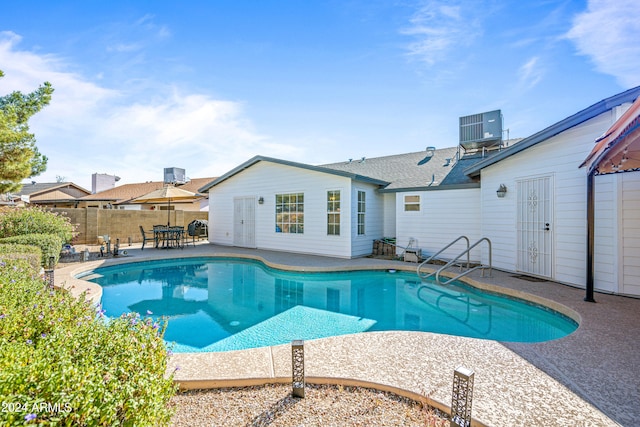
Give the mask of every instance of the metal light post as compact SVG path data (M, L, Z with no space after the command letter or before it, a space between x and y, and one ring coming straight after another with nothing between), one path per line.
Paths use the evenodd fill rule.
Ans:
M305 385L304 362L304 340L294 340L292 343L292 384L293 388L292 395L294 397L304 398L305 390L304 392Z
M54 287L55 282L54 275L55 259L52 255L49 259L48 269L44 270L45 276L44 274L45 283L51 287Z
M474 375L474 371L461 366L454 371L450 427L469 427L471 424L471 414L473 391Z

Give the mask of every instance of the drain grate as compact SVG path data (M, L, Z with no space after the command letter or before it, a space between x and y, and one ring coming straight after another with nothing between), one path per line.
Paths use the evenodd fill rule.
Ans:
M548 280L541 278L531 276L523 275L512 275L511 277L520 279L532 282L547 282Z

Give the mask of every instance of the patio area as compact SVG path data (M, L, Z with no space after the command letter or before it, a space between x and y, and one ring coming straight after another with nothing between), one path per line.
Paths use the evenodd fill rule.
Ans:
M307 382L373 386L408 396L429 395L437 406L450 405L453 372L459 365L475 370L475 380L472 415L477 425L500 426L526 425L537 426L596 426L636 425L640 419L640 350L640 300L596 293L596 304L583 301L584 291L552 282L532 282L509 273L494 270L491 278L482 278L478 271L470 276L480 286L499 286L516 293L522 292L552 300L578 313L581 318L579 330L564 338L536 344L508 343L418 332L375 332L327 338L305 342L305 367ZM202 243L179 251L140 250L139 246L126 247L127 256L59 266L55 273L56 284L70 288L75 295L87 290L96 301L100 298L100 287L72 278L75 274L106 264L165 258L200 256L235 256L257 258L274 267L301 270L324 270L386 268L415 270L415 264L369 258L343 259L219 246ZM220 353L176 353L170 359L170 370L180 367L174 378L185 388L203 388L291 381L291 350L289 344L271 347Z

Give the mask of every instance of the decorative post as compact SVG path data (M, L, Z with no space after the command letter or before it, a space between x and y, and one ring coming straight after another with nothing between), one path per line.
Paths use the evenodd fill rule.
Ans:
M292 395L294 397L304 398L305 390L304 392L305 385L304 362L304 340L294 340L292 343L292 384L293 388Z
M460 366L454 372L450 427L470 427L471 423L471 414L473 391L474 371Z
M48 269L45 270L45 276L44 274L45 282L45 283L51 287L54 287L55 282L54 277L54 273L55 259L52 255L49 259Z

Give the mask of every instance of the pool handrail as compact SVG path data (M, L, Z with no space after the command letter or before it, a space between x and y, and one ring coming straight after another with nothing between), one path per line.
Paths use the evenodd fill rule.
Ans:
M484 272L487 267L483 264L478 265L472 268L469 268L469 264L467 264L467 270L448 280L443 282L440 281L440 273L452 265L461 257L466 254L468 259L470 250L474 248L484 241L487 241L489 249L488 254L489 266L488 264L489 273L489 277L491 277L492 267L492 247L490 239L484 236L472 245L465 251L449 262L440 268L435 272L436 282L442 285L447 285L452 282L478 269L482 269L482 277L484 277Z
M437 271L432 272L427 275L421 274L421 269L428 263L433 260L439 255L447 249L462 239L466 240L467 246L467 250L454 259L456 260L460 258L465 252L467 255L467 269L469 268L470 264L469 252L470 244L469 238L465 235L461 235L443 248L439 251L432 255L417 266L417 273L420 278L424 280L435 275Z

